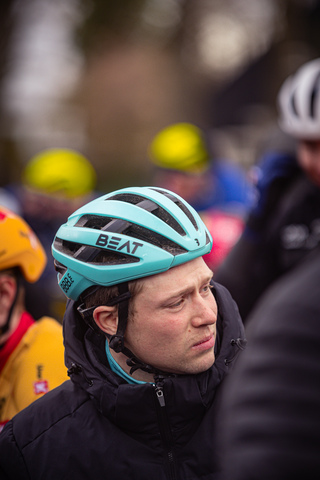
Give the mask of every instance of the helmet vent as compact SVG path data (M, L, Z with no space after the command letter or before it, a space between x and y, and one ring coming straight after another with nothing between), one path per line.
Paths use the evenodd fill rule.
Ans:
M174 255L178 255L186 252L186 250L179 245L160 234L144 228L138 225L132 224L122 233L128 236L139 240L144 241L153 245L161 248L164 250L169 252Z
M140 262L139 258L134 256L95 247L87 246L57 238L55 240L55 248L59 251L78 260L83 261L87 263L94 264L108 264L117 265Z
M54 241L54 246L57 250L72 256L80 249L82 245L77 243L64 240L60 238L56 237Z
M119 233L157 246L173 254L177 255L186 252L186 250L166 237L158 233L145 228L139 225L130 223L124 220L109 217L92 215L85 215L79 219L75 226L96 229L114 233ZM82 246L74 243L70 250L73 255L77 257L76 250ZM88 250L89 246L85 249ZM60 239L56 239L57 242Z
M195 229L198 231L198 225L194 217L190 211L180 200L180 199L164 190L153 188L153 190L165 196L175 203L183 212L188 218L191 222Z
M315 110L318 96L319 92L319 85L320 77L320 73L318 73L314 85L311 95L310 100L310 116L313 118L315 118L316 111Z
M138 207L148 211L166 223L177 232L181 235L185 236L186 234L184 230L174 217L159 205L153 201L141 196L133 194L120 194L112 196L106 199L106 201L113 200L122 201L126 203L134 204ZM164 192L158 191L162 194Z
M113 218L108 217L104 216L94 215L84 215L77 221L78 222L74 225L78 227L83 227L100 230L104 229L104 228L107 224L113 220Z
M108 231L115 233L123 233L124 231L130 223L124 220L106 216L102 215L90 215L88 214L81 217L75 225L77 227L81 227L99 230Z
M298 114L295 101L295 97L294 93L291 97L290 101L292 109L292 110L297 117L298 115Z
M113 219L109 217L84 215L77 223L76 226L80 226L88 228L98 229L109 232L116 233L120 233L127 236L153 245L159 247L168 252L174 255L178 255L187 252L184 248L159 233L152 231L136 224L132 224L128 222L118 219ZM91 263L101 263L101 253L110 251L96 247L87 246L55 237L55 248L60 251L79 260ZM129 259L135 258L135 257L114 252L116 257L114 264L129 263ZM108 259L108 264L112 259L109 253L104 256L104 260Z
M56 237L54 241L54 247L59 251L67 255L82 261L90 262L96 257L99 252L99 249L95 247L86 246L78 243L61 239Z
M100 250L96 257L92 263L95 264L121 265L124 264L136 263L140 261L140 259L134 256L124 254L107 250Z

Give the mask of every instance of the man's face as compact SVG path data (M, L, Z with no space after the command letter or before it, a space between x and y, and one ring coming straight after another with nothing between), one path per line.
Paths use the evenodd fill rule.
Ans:
M127 347L141 360L161 370L179 374L195 374L206 370L211 367L214 362L214 345L216 336L217 305L211 291L209 283L213 274L201 257L184 264L173 268L166 272L149 277L143 281L142 290L134 297L133 314L128 323L125 338Z
M320 140L301 140L298 145L298 160L301 166L313 182L320 186Z
M15 277L12 273L6 273L9 271L1 271L0 274L0 332L7 322L9 313L17 291L17 285ZM11 314L9 328L4 334L0 335L0 345L3 345L7 341L10 336L16 329L19 323L22 310L21 301L21 292L17 299L15 308Z

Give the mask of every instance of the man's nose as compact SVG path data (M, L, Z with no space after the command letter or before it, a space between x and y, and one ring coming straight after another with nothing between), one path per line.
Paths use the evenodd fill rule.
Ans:
M202 298L200 294L195 303L194 310L192 318L192 322L193 326L197 326L214 324L217 319L217 307L216 303L214 299Z

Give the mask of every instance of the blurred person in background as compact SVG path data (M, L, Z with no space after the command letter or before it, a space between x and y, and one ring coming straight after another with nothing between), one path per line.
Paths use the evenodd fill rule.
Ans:
M73 211L95 196L96 173L92 165L87 158L73 149L59 148L49 148L38 153L28 162L23 170L21 184L14 188L13 192L19 202L20 208L19 213L36 233L44 248L48 258L51 258L51 245L58 227ZM52 261L49 261L40 280L34 284L27 287L27 307L34 317L38 318L46 313L62 321L65 307L65 300L56 284L56 274Z
M318 244L294 270L283 275L271 285L261 297L251 312L246 323L246 333L248 340L248 346L239 359L227 385L222 400L221 423L223 427L221 436L223 480L273 480L296 479L312 480L320 478L320 312L320 247Z
M18 215L21 215L21 206L19 201L16 196L16 195L9 191L5 188L0 187L0 205L10 210Z
M204 256L210 268L215 269L238 239L243 229L243 220L252 200L252 190L244 169L229 160L216 158L210 151L209 142L204 131L195 125L186 122L169 125L157 133L151 142L148 149L149 157L154 166L154 184L171 190L185 198L199 213L213 236L214 247L209 255Z
M0 206L0 317L0 428L17 413L38 398L67 379L67 372L64 362L64 351L61 325L52 318L44 317L36 322L25 306L25 284L36 282L41 276L47 261L46 255L43 248L35 234L25 221L13 212L4 207Z
M154 183L158 186L170 189L187 200L199 213L212 208L228 211L243 213L248 207L250 203L250 187L245 173L241 167L230 161L224 159L212 158L207 140L204 131L191 123L176 123L166 127L156 134L151 142L148 150L150 159L154 166Z
M286 80L280 92L281 124L284 130L291 133L298 140L295 158L279 161L269 173L268 191L276 184L280 171L288 183L282 182L282 189L272 211L264 217L270 222L275 221L277 212L280 217L274 225L274 236L278 235L280 256L274 255L274 267L281 258L287 262L276 278L270 277L270 285L259 296L246 319L246 332L248 339L248 347L234 369L222 400L221 422L224 426L222 441L223 448L222 467L224 480L277 480L301 478L308 480L320 478L320 310L320 83L320 59L316 59L302 66L296 74ZM258 222L253 224L258 239L258 233L267 234ZM243 270L242 279L244 287L248 289L248 281ZM248 273L255 260L251 258L247 263ZM272 199L265 196L265 207ZM289 183L291 171L293 183Z
M279 116L279 125L285 134L291 136L292 145L287 151L281 150L271 144L254 169L256 182L257 202L250 212L242 235L227 257L217 270L215 279L229 289L237 303L244 323L259 298L272 283L286 273L294 270L319 245L320 237L320 65L320 59L315 59L301 66L296 73L287 78L280 89L278 96Z

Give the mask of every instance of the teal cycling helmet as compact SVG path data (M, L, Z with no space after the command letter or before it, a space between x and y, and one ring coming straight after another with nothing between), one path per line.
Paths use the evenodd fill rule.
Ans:
M109 347L118 352L124 353L128 358L127 362L132 372L139 368L150 373L160 373L155 368L142 362L124 345L125 341L124 336L127 324L130 293L128 285L129 281L160 273L210 252L212 245L212 237L197 212L182 198L166 189L147 187L134 187L121 189L98 198L83 206L69 217L67 223L61 226L56 235L52 247L52 251L58 276L59 286L67 297L79 302L78 311L87 323L94 328L98 328L92 321L92 314L96 306L85 308L83 301L90 287L108 286L117 285L119 293L108 305L119 304L118 313L118 326L116 334L109 337Z
M121 189L102 196L90 202L73 213L65 224L60 227L53 242L52 251L58 273L58 283L65 295L71 299L78 300L79 296L91 286L110 286L163 272L173 267L187 262L210 252L212 245L212 239L210 234L197 212L179 196L165 189L149 187L134 187Z

